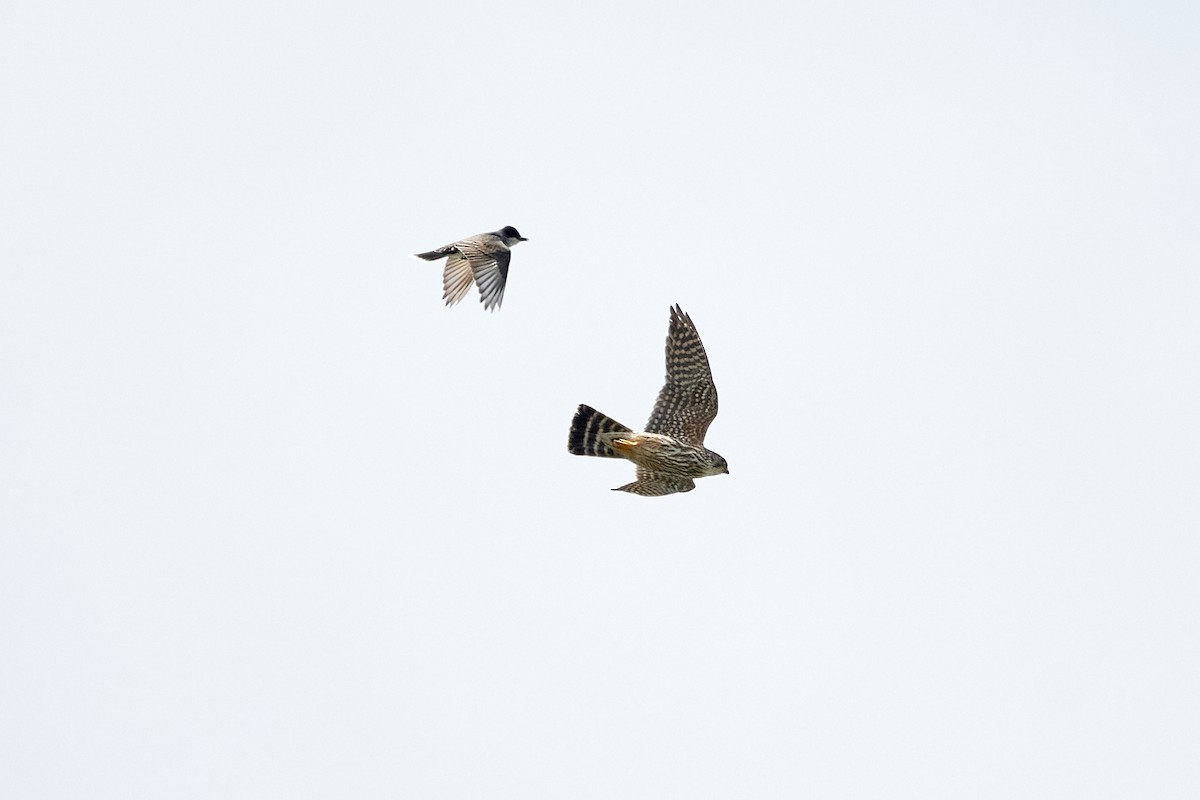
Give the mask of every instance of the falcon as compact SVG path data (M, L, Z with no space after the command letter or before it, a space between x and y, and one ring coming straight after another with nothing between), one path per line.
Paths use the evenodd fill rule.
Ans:
M613 490L645 496L660 496L693 490L695 478L729 473L727 462L722 456L704 447L705 435L718 410L717 395L705 349L690 317L677 305L671 308L669 330L666 342L666 378L644 432L637 432L587 405L580 405L573 419L568 440L568 451L575 455L627 459L636 465L636 480Z
M416 258L431 261L447 258L443 276L444 293L443 298L447 306L451 306L463 299L473 282L478 286L481 301L489 311L499 308L503 299L511 255L511 248L520 242L527 241L513 226L506 226L497 231L478 234L427 252L415 254Z

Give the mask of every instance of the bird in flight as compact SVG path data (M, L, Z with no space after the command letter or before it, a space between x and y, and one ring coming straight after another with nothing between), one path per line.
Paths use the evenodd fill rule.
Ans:
M636 432L587 405L580 405L573 419L568 440L568 451L576 455L627 459L636 465L636 481L613 489L645 496L658 496L693 490L695 478L728 473L728 465L723 457L703 446L705 434L718 411L717 395L705 349L690 317L677 305L672 308L666 347L666 378L644 432Z
M478 234L427 252L415 254L418 258L431 262L447 257L443 276L444 292L443 298L448 306L454 305L464 297L473 282L478 285L481 301L488 310L499 308L503 299L511 255L511 248L518 242L527 241L513 226L507 226L493 232Z

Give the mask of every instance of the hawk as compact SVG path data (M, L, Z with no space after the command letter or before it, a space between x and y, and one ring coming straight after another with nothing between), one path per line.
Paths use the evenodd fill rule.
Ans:
M717 395L705 349L690 317L677 305L672 307L666 347L666 378L644 432L639 433L586 405L580 405L573 419L568 440L568 449L572 454L608 458L625 458L637 466L635 481L614 489L644 496L659 496L693 490L695 478L729 473L727 462L723 457L703 446L705 434L718 411Z
M443 298L447 306L454 305L464 297L473 282L478 285L481 301L487 310L494 310L502 304L511 255L510 249L517 243L526 240L513 226L507 226L497 231L474 235L448 245L415 256L427 261L434 261L447 257L443 276L444 292Z

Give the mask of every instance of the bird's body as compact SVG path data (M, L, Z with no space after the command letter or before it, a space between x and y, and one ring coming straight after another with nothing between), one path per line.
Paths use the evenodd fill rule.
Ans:
M473 282L478 286L481 300L487 310L494 310L501 305L505 290L511 256L510 250L517 242L526 241L513 226L507 226L497 231L478 234L415 256L429 262L447 258L443 276L444 292L443 298L449 307L463 299Z
M637 465L636 480L617 489L645 496L656 496L693 490L695 478L729 473L725 458L703 446L704 435L717 412L717 396L704 347L689 316L676 305L672 310L666 349L666 379L644 432L637 432L586 405L580 405L573 420L568 441L568 449L571 454L610 458L625 458Z

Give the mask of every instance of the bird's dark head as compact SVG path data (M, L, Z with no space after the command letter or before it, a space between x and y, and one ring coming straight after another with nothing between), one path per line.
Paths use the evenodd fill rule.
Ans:
M527 239L521 236L516 228L512 226L506 226L497 232L504 238L506 244L510 245L522 241L526 241Z

